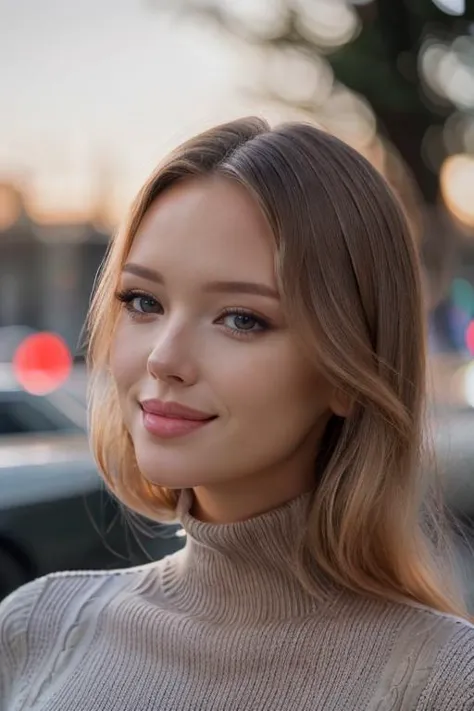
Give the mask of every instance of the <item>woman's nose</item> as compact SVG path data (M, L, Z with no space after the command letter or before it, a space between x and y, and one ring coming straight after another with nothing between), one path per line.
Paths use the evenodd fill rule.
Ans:
M153 379L168 383L187 385L191 385L195 383L198 377L198 371L197 364L192 352L194 350L190 346L189 339L185 339L184 334L176 334L169 333L161 335L159 342L155 344L148 358L147 365L148 372Z

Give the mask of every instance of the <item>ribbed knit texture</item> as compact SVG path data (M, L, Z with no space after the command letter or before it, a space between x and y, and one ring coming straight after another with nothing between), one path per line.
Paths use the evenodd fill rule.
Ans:
M419 607L366 599L346 592L335 594L327 604L318 602L301 588L287 564L306 515L309 496L302 496L275 510L241 523L220 525L197 522L189 513L191 494L184 491L180 503L180 516L187 535L186 548L162 561L126 570L58 573L38 579L14 592L0 606L0 711L313 711L472 711L474 707L474 628L466 622Z

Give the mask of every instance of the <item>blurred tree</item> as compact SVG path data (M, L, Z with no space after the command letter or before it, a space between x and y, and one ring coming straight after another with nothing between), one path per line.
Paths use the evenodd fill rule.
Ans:
M171 7L190 17L206 19L258 51L261 58L262 80L254 80L254 89L264 98L275 100L306 113L367 154L377 163L377 147L383 146L383 168L413 216L418 197L434 211L439 198L441 168L450 154L474 154L474 0L154 0L156 7ZM445 229L436 216L429 228L431 242L427 260L438 284L441 280L440 270L447 265ZM470 206L474 206L474 188Z
M330 67L335 81L332 85L332 92L342 85L366 100L376 116L378 130L398 151L410 168L426 201L431 204L437 199L439 170L445 155L463 150L463 133L469 133L470 149L474 151L473 139L474 105L474 0L155 0L158 5L166 5L216 22L222 29L267 52L267 69L277 71L278 75L261 88L262 93L318 116L324 109L323 100L330 98L321 88L321 80L312 80L307 70L307 90L289 92L286 85L294 79L294 71L285 76L285 69L300 60L300 85L303 81L304 63L311 62L320 76ZM454 116L459 119L453 136L453 123L446 120Z

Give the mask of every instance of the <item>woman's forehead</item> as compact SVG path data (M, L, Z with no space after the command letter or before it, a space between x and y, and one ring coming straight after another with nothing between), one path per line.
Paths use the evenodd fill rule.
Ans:
M203 180L190 181L171 189L157 199L145 215L135 237L126 261L153 268L162 272L168 270L176 272L180 269L208 274L214 280L236 279L241 281L269 279L274 284L274 265L275 241L264 215L255 201L242 187L227 180Z

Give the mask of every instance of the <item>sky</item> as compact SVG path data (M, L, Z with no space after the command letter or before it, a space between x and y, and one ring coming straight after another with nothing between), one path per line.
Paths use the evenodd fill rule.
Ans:
M34 208L45 211L81 209L90 202L101 174L112 184L115 207L120 211L122 203L128 202L157 162L179 141L209 125L260 109L246 91L253 69L249 55L215 29L153 8L153 0L0 0L0 181L15 177L28 186ZM155 0L156 7L164 0Z

